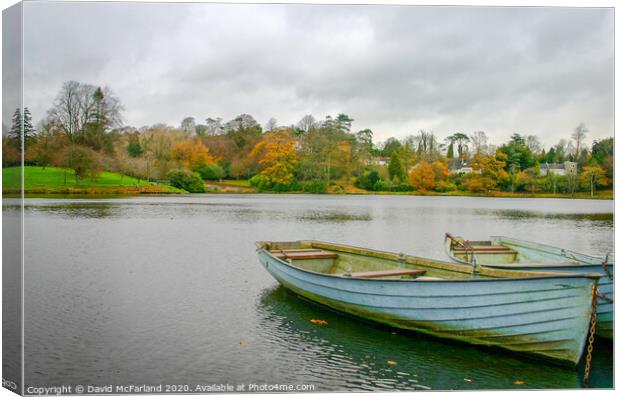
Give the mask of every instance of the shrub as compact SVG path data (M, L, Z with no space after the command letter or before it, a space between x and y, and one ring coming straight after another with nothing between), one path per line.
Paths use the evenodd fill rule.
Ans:
M373 190L378 191L391 191L392 187L392 184L383 180L378 180L375 184L375 186Z
M208 164L210 165L205 165L198 168L197 171L204 180L217 180L223 178L225 175L225 170L217 164Z
M391 190L395 192L406 192L413 191L413 187L405 183L400 183L402 184L394 185L393 185Z
M323 181L318 181L314 180L316 181L306 181L301 183L301 188L302 192L323 194L327 192L327 183Z
M356 186L363 189L372 191L376 190L376 186L378 181L380 181L380 177L378 171L373 169L368 169L356 180Z
M168 173L168 177L172 186L182 189L192 193L201 193L205 192L204 184L202 179L198 173L189 171L187 170L180 169L176 170L173 170Z

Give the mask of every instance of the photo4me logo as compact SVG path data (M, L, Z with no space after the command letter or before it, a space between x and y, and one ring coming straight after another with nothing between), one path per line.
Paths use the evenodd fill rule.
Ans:
M11 390L15 391L17 388L17 384L13 381L6 379L2 378L2 386Z

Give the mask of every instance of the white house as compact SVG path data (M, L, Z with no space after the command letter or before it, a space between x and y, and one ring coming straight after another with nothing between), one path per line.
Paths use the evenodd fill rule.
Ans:
M546 176L550 174L562 176L566 175L568 173L577 173L577 163L568 161L563 162L565 163L548 163L540 164L540 176Z

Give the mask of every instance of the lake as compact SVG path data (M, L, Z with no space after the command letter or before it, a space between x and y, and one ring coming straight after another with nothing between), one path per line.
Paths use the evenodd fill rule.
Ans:
M67 384L97 385L118 384L187 384L191 386L221 383L313 384L316 391L499 389L524 388L582 388L583 364L577 369L559 367L502 351L470 346L383 327L342 316L301 299L279 286L257 262L254 241L316 239L447 260L442 244L445 231L479 240L491 235L506 235L602 255L613 250L613 201L584 200L390 196L277 195L192 195L169 197L144 197L113 199L27 199L25 213L25 385L32 386ZM597 341L590 384L594 387L613 387L613 363L612 342ZM324 328L310 323L311 318L329 322Z

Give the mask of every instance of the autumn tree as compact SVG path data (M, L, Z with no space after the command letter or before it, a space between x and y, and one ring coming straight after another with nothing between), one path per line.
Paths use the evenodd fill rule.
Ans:
M214 163L214 158L210 155L209 150L200 139L192 139L179 142L174 145L172 149L172 157L184 167L191 170L195 171L204 166Z
M436 185L436 176L434 171L432 165L424 161L414 167L409 175L409 183L415 190L424 191L432 190Z
M293 183L295 179L293 171L299 162L299 158L296 151L295 146L296 142L289 131L284 131L280 132L273 132L267 133L259 143L255 145L250 155L255 157L262 168L260 174L263 179L263 186L270 188L288 187Z
M597 165L593 166L588 166L584 167L581 173L580 178L583 185L590 187L591 197L594 197L595 190L597 186L604 186L607 184L607 180L605 176L605 172L603 168Z

